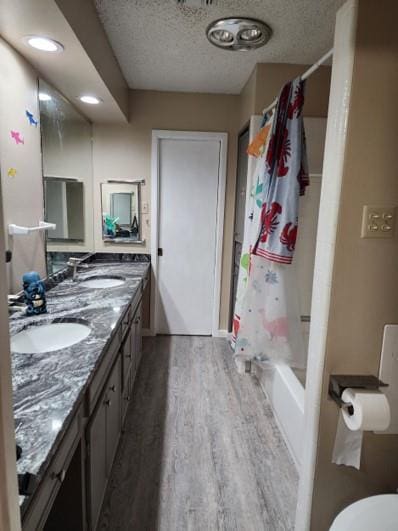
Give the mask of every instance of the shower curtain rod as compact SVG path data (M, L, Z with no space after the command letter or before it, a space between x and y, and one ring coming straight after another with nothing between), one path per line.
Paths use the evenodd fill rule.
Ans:
M333 55L333 48L326 53L316 62L306 71L301 75L301 79L304 80L308 78L310 76L324 63ZM267 107L263 109L262 113L263 115L275 107L278 101L278 98L274 98L276 99Z

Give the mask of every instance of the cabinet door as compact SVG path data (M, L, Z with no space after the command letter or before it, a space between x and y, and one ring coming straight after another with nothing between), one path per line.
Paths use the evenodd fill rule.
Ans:
M125 385L123 390L122 403L122 428L123 426L129 404L131 400L132 384L133 367L131 364L129 373L127 377Z
M104 403L104 394L100 399L98 408L94 414L88 429L89 457L88 461L89 475L89 511L91 528L95 530L106 486L107 480L106 457L106 417L107 409Z
M141 302L137 309L137 312L136 317L134 321L135 326L136 346L136 350L138 361L142 360L141 359L142 349L142 304Z
M107 397L105 401L106 407L106 470L109 475L112 465L116 450L119 440L121 428L121 358L119 355L108 381L106 393Z
M137 372L141 360L142 352L142 303L140 303L137 309L134 319L133 323L135 328L134 329L134 338L135 344L134 348L136 364L135 372Z

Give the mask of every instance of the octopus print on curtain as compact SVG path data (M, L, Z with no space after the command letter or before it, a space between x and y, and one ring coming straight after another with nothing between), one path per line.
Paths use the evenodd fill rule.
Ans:
M303 195L309 182L308 176L302 110L304 102L304 82L299 78L283 86L273 117L267 117L264 127L270 127L263 151L259 157L252 180L250 200L246 212L244 236L233 325L233 342L237 362L252 359L273 362L284 362L293 367L305 367L305 356L298 299L298 289L295 271L292 264L298 227L299 196Z

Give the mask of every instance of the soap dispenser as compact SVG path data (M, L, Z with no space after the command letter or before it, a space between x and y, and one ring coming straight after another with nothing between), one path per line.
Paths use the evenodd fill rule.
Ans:
M26 314L30 316L45 313L47 313L45 291L45 287L43 282L37 272L32 271L24 274L22 279L23 281L24 299L27 306Z

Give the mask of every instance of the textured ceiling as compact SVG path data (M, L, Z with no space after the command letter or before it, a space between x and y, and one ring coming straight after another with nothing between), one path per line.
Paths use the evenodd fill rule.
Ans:
M212 6L197 9L178 5L176 0L95 0L96 7L121 68L130 87L144 89L207 92L239 93L257 62L276 62L305 64L314 62L332 46L335 16L337 10L345 0L219 0ZM206 26L212 21L225 16L250 16L264 20L273 28L273 36L265 47L249 52L234 52L218 49L209 43L205 35Z

